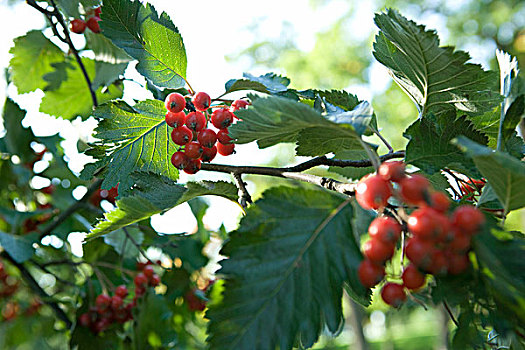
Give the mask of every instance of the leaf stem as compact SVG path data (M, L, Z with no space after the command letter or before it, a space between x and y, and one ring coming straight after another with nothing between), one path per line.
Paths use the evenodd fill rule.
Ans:
M393 153L394 151L393 147L390 144L381 134L378 130L374 128L369 126L370 130L380 139L387 148L388 149L388 153Z
M459 327L459 323L458 322L455 318L453 314L446 301L444 300L443 299L443 304L445 309L450 317L452 321L456 326L457 327Z

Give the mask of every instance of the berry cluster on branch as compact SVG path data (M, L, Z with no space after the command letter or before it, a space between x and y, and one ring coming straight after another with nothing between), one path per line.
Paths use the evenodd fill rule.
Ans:
M88 28L94 33L100 33L101 30L98 22L101 20L100 16L101 12L101 8L97 7L86 12L85 16L86 20L80 18L76 18L70 21L70 26L71 24L70 30L75 33L80 34L84 33L85 29Z

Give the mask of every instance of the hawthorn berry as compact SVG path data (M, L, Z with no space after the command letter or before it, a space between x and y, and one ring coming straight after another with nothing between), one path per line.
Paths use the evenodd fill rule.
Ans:
M384 302L389 305L397 308L402 305L406 298L406 294L402 285L390 282L384 285L381 291L381 296Z
M456 228L451 231L451 239L447 246L450 251L457 253L463 253L467 252L470 248L471 244L471 238L470 234L463 232Z
M213 112L211 118L212 123L216 128L220 129L224 129L228 127L232 124L234 115L228 109L222 108L223 109L218 109Z
M110 306L111 302L111 297L105 294L101 294L97 296L95 303L97 307L98 310L105 310Z
M385 243L395 243L400 238L402 229L401 226L394 218L390 217L383 216L377 218L373 220L369 226L368 231L371 238L379 240Z
M214 146L210 148L203 147L203 152L200 159L201 159L202 162L211 162L215 157L217 153L217 148L214 144Z
M111 305L110 305L112 310L119 310L123 305L123 300L120 296L116 295L115 295L111 297Z
M200 170L201 166L201 160L197 159L190 159L187 166L183 169L184 172L188 174L194 174Z
M400 185L400 193L402 198L406 203L411 204L419 204L424 201L428 198L428 193L430 184L427 178L423 176L418 174L411 175L413 176L403 178L399 183Z
M462 273L466 271L470 265L470 260L467 254L457 254L451 253L453 254L447 254L448 263L448 267L447 272L452 275L457 275Z
M96 7L94 10L94 15L98 17L100 17L101 11L101 7Z
M201 131L206 125L206 118L203 113L197 111L195 112L191 112L186 116L186 120L185 125L190 129L194 131Z
M149 282L151 286L153 286L154 287L159 285L161 281L160 277L156 274L153 274Z
M142 287L146 285L148 281L148 279L145 274L141 272L142 273L137 274L134 279L134 283L136 287Z
M142 272L148 279L148 281L152 277L154 273L154 269L152 265L148 265L146 266L145 266Z
M115 290L115 295L120 296L118 297L125 298L128 294L128 290L126 286L124 285L119 285Z
M217 139L219 143L226 144L230 144L232 139L229 135L229 133L228 129L220 129L217 133Z
M425 268L429 266L431 262L434 247L432 243L428 241L424 241L415 237L409 239L405 248L405 253L408 259L420 268Z
M85 31L86 27L86 23L84 20L80 19L73 19L71 22L71 31L78 34L82 34Z
M230 155L234 153L235 145L236 144L226 144L218 143L217 145L217 149L218 153L222 155L222 156L226 156Z
M186 120L186 115L183 111L176 113L172 113L174 112L167 111L165 118L166 123L170 126L174 128L178 128L184 125Z
M401 180L406 177L405 170L405 163L401 161L392 161L388 162L385 162L381 164L378 170L378 174L387 181L399 182Z
M358 270L358 276L361 284L367 288L371 288L378 284L383 279L385 275L385 271L383 266L377 265L370 261L365 259L360 264Z
M180 127L172 130L171 135L172 141L176 144L182 146L187 144L192 139L193 135L192 136L192 131L185 126Z
M440 221L437 217L439 213L433 209L428 207L422 207L422 208L415 210L408 218L407 222L408 226L408 230L415 236L419 238L424 240L431 239L435 239L439 234L441 232L439 227Z
M249 104L249 102L245 100L239 99L237 100L235 100L231 105L231 111L234 112L240 109L246 108Z
M213 147L215 144L217 140L217 135L213 130L209 129L204 129L199 132L199 133L197 138L199 143L204 147L209 148Z
M443 251L435 249L432 254L431 261L430 265L426 268L426 269L434 275L442 275L447 273L448 267L448 262L446 257Z
M208 109L210 107L211 103L211 99L209 95L207 93L203 92L199 92L193 97L192 102L195 108L199 111L204 111Z
M146 289L144 285L139 285L141 286L136 286L135 291L135 293L136 297L140 297L146 294ZM146 281L145 283L147 283Z
M472 206L468 205L463 205L456 208L452 214L452 225L459 229L465 233L472 234L476 233L485 222L485 218L483 214L476 208Z
M403 272L402 276L403 284L407 289L414 290L418 289L424 285L425 281L425 275L419 271L417 267L413 264L409 264Z
M362 208L369 210L372 209L377 209L386 205L392 193L391 185L381 177L377 175L370 175L358 181L355 198Z
M183 170L185 166L186 166L189 159L185 153L183 152L178 151L173 154L171 158L171 162L173 166L180 170Z
M167 110L173 113L178 113L182 111L185 107L186 106L186 102L185 97L178 93L171 93L166 97L165 102L165 106Z
M89 18L86 23L87 27L94 33L100 33L101 30L98 22L101 20L99 17L94 16Z
M200 143L192 141L185 146L185 151L184 151L186 155L189 159L196 159L200 158L203 152L203 147Z
M439 212L444 213L449 209L450 203L449 197L444 193L442 192L437 191L430 194L430 204L432 208Z
M84 327L90 327L91 323L91 317L89 313L84 313L79 316L79 324Z
M385 243L379 240L375 239L371 239L364 243L363 248L363 253L367 259L374 263L378 264L382 264L393 256L395 246L391 243Z

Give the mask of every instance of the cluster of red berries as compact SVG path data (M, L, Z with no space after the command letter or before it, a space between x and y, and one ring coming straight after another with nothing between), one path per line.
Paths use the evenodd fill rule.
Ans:
M372 288L385 278L384 264L393 257L396 245L405 230L407 235L406 244L401 248L410 262L404 269L401 277L403 284L388 281L381 290L382 299L388 304L395 307L400 306L406 298L405 289L416 290L425 285L425 274L440 275L455 275L466 271L471 264L467 254L470 249L472 236L479 231L485 220L484 215L475 207L468 205L459 206L449 214L450 200L445 193L433 190L427 178L417 174L409 176L405 173L405 164L399 161L382 163L377 174L373 174L361 179L356 188L356 200L365 209L383 209L387 204L390 197L394 196L413 210L407 218L398 218L382 215L373 220L367 229L371 239L364 243L363 252L365 258L360 265L358 271L359 278L364 287Z
M179 150L171 156L171 163L177 168L189 174L194 174L201 169L201 162L211 162L218 153L224 156L231 155L234 151L235 145L231 142L231 138L228 133L228 128L234 121L235 116L234 112L241 108L245 108L249 103L244 100L235 100L229 108L222 106L211 106L211 98L206 92L198 92L192 97L191 102L187 102L185 97L178 93L170 93L165 100L165 106L167 110L165 118L167 124L174 128L171 133L171 140L179 146ZM210 120L215 130L208 127ZM216 109L210 114L209 109ZM187 115L184 110L188 111Z
M85 21L79 18L71 20L71 26L70 30L75 33L82 34L85 30L87 26L90 30L95 33L100 33L100 27L98 22L102 19L100 19L101 8L98 7L91 10L86 13L87 20Z
M95 302L95 306L90 307L88 312L81 314L78 321L81 326L89 328L93 333L97 334L105 330L115 323L122 324L133 319L132 311L137 305L138 299L145 295L148 286L154 287L160 284L160 278L155 272L151 263L138 263L137 268L140 272L134 277L135 294L131 301L125 302L129 294L128 288L124 285L117 286L112 297L103 293L97 296Z
M93 193L89 199L89 201L92 205L96 207L100 206L100 202L103 200L106 200L115 205L116 201L116 197L118 197L118 188L119 184L116 185L108 190L103 189L99 189Z
M193 288L189 290L185 293L184 298L188 306L191 311L201 311L205 310L208 299L206 296L209 291L211 286L215 283L215 280L209 280L205 287L201 288Z

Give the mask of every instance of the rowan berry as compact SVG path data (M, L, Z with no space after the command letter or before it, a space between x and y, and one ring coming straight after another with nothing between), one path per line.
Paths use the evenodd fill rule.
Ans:
M185 97L178 93L171 93L166 97L165 102L165 106L167 110L173 113L178 113L182 111L185 108L186 104Z
M362 208L369 210L372 209L377 209L386 205L392 193L391 185L381 177L377 175L369 175L358 182L356 189L356 199Z

